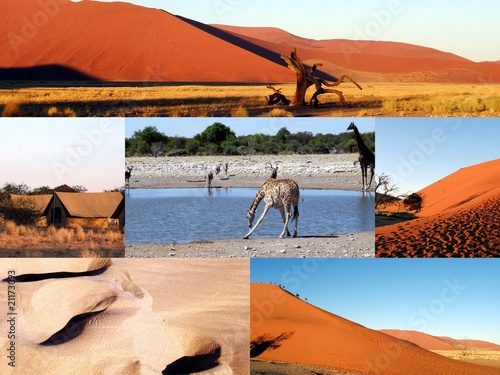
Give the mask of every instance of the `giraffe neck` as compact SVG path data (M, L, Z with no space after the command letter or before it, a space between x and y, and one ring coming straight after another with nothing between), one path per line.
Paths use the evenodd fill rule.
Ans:
M263 185L258 192L252 203L249 211L253 213L255 213L261 201L265 196L266 193Z
M358 146L358 150L360 155L362 155L371 154L371 152L365 144L357 128L358 127L354 127L354 131L356 139Z

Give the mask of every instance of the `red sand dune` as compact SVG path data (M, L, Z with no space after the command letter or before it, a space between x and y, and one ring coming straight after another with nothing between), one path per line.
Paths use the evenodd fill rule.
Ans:
M291 82L295 80L294 73L285 67L279 54L289 54L292 47L297 47L299 55L306 64L323 63L322 71L331 78L345 73L366 81L488 82L500 82L500 63L475 63L455 55L423 47L393 42L352 41L337 39L319 41L298 37L276 28L244 28L219 25L215 27L173 15L162 10L142 7L122 2L105 3L89 1L73 2L66 0L25 0L21 2L10 0L3 5L0 17L0 29L4 37L0 41L0 79L8 79L29 73L11 69L28 68L36 69L31 73L42 78L63 79L67 76L76 79L94 78L103 80L120 81L268 82ZM53 69L61 66L59 76ZM39 71L34 67L48 67Z
M474 348L492 350L500 350L500 345L480 340L466 339L454 339L449 337L433 336L422 332L407 330L383 329L379 331L394 337L409 341L416 344L425 349L430 350L451 350L459 348L465 344Z
M365 327L311 305L274 285L251 283L251 327L250 338L252 343L251 356L267 360L306 364L348 372L361 374L410 375L430 374L437 375L482 374L480 375L500 374L500 369L474 365L448 359L428 351L414 344Z
M404 256L417 257L426 256L481 257L499 256L500 247L500 180L500 158L462 169L432 184L418 192L424 197L424 205L422 211L418 213L419 218L401 223L376 228L376 256Z

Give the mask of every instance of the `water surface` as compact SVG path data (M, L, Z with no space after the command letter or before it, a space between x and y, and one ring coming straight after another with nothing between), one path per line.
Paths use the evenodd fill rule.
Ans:
M258 190L257 188L225 188L213 189L209 192L205 189L131 189L126 192L126 244L150 242L159 243L183 243L197 240L243 238L249 229L246 214ZM300 189L298 236L315 236L374 230L374 195L355 191ZM252 235L252 238L265 237L278 237L284 226L278 209L270 209L263 221ZM254 223L259 219L264 207L263 200L257 211ZM294 221L288 227L293 234Z

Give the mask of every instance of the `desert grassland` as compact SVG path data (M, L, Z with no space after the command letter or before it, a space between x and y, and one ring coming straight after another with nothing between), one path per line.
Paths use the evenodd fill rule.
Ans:
M350 107L342 106L337 95L332 94L319 95L320 105L318 109L311 106L293 107L280 105L272 106L268 105L264 97L273 93L265 84L172 84L148 84L140 83L104 83L82 86L66 84L52 84L52 88L46 83L23 85L21 83L3 84L0 90L0 110L4 116L88 116L111 117L131 116L152 117L221 117L274 116L279 117L294 116L343 117L369 116L448 117L495 117L500 115L500 84L406 83L361 83L362 92L348 81L334 88L341 90ZM271 83L276 88L282 88L281 92L288 98L292 99L295 89L295 83ZM315 92L312 86L307 92L306 101Z
M360 375L362 374L348 373L336 370L324 368L316 366L273 361L269 361L257 359L251 359L250 365L251 375L257 375L261 374L274 375L303 374L311 374L334 375Z
M83 228L79 226L72 228L57 228L53 226L45 227L18 225L11 221L6 221L0 225L0 257L120 257L124 257L125 236L121 231L109 229L103 230Z
M496 367L500 368L500 351L496 350L478 349L469 352L464 356L462 350L431 350L435 353L456 360L461 360L472 363L480 364L492 367Z

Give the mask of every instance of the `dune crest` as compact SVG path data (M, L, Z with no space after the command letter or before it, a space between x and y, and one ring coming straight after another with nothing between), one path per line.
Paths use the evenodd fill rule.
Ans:
M500 369L490 368L451 360L428 351L414 344L365 327L311 305L275 285L251 283L251 343L264 336L275 338L288 332L281 340L259 354L256 358L268 360L312 365L346 372L363 374L410 375L432 374L437 375L461 374L478 375L500 374Z

